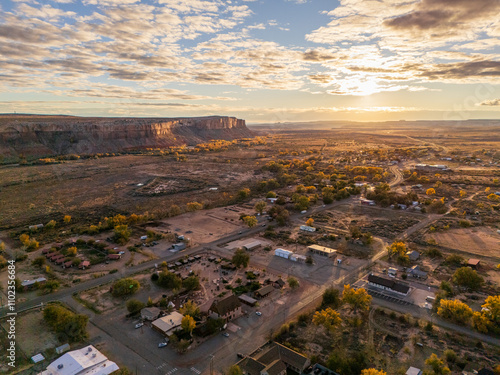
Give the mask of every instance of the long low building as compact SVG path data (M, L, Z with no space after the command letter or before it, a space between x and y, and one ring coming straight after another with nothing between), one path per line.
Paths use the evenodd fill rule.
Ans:
M310 245L312 246L308 246L308 250L313 253L316 254L327 257L332 258L336 258L337 256L337 250L330 248L318 245Z
M90 345L89 346L76 350L68 352L57 359L49 365L45 371L38 374L40 375L108 375L120 369L114 362L110 361L100 352L93 346Z
M406 296L409 293L410 289L409 285L399 283L392 279L388 279L383 277L370 274L368 278L369 285L385 290Z
M166 336L170 336L177 330L178 330L181 325L183 315L175 311L170 314L153 321L152 326L154 329Z

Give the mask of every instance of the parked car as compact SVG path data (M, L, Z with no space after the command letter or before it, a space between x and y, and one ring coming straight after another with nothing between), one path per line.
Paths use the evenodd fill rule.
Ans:
M222 334L224 337L229 337L229 333L225 332Z
M167 346L168 343L166 342L161 342L158 344L158 348L162 348Z
M259 311L258 310L255 314L258 316L261 316L263 314Z
M240 358L244 358L245 356L241 353L237 353L237 357Z
M140 328L145 324L141 322L142 323L137 323L135 326L136 329Z

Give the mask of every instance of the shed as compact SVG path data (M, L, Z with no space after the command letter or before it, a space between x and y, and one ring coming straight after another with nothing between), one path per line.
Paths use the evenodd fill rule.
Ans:
M256 296L262 298L270 294L274 289L275 288L271 285L267 285L257 290L255 293Z
M253 307L254 306L255 306L258 301L255 299L249 296L243 294L238 297L239 301L245 304Z
M38 353L40 354L37 354L31 357L31 359L33 363L37 363L42 361L46 359L45 358L42 354Z
M278 247L275 251L275 256L281 257L286 259L290 258L289 257L292 253L291 251L279 248Z
M69 350L70 348L70 347L68 343L64 344L60 346L55 349L57 354L61 354Z
M479 267L480 263L480 260L478 259L471 258L470 260L469 258L467 265L470 267L475 269Z

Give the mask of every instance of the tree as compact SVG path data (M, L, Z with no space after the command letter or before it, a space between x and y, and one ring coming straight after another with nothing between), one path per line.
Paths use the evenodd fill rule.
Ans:
M405 243L403 242L394 242L387 248L389 257L396 256L399 263L406 264L409 262L409 258L407 254L407 248Z
M248 227L251 228L256 226L258 222L257 218L254 216L245 216L244 215L243 220Z
M65 224L69 224L71 221L72 217L69 215L65 215L63 219L63 221Z
M182 286L182 280L176 275L172 272L167 271L164 271L160 272L158 280L157 279L157 284L163 287L168 289L177 290L181 288Z
M36 266L41 267L46 263L46 258L43 256L41 256L36 258L32 261L32 265Z
M500 200L500 196L497 195L493 193L491 195L490 193L487 197L489 200L497 202Z
M72 256L76 256L78 250L77 247L73 246L67 249L67 255Z
M124 224L120 225L118 225L114 227L114 241L117 243L122 244L126 244L129 240L131 234L131 230L129 230L128 225Z
M297 198L295 201L295 208L299 211L307 210L309 208L310 202L309 198L307 196L303 195L298 197Z
M171 205L169 211L169 216L171 217L180 215L182 212L179 206L174 204L175 205Z
M300 285L299 286L299 281L295 278L291 276L289 277L288 277L287 281L291 289L293 290L297 289Z
M476 271L469 267L462 267L457 269L452 278L453 283L459 286L473 290L478 290L481 286L484 280Z
M450 300L440 299L439 306L437 311L438 315L445 319L449 320L458 324L464 325L468 324L473 314L472 309L466 304L458 300Z
M201 203L195 202L190 202L186 205L188 213L189 212L193 212L199 210L200 210L204 207L203 206Z
M133 294L139 289L140 285L140 284L137 280L130 278L124 278L119 280L118 280L112 285L112 289L111 294L115 297L125 296Z
M200 285L200 284L198 276L194 275L187 277L186 279L182 281L182 286L188 290L189 291L199 289Z
M44 319L54 332L65 334L72 342L80 341L87 338L87 333L86 328L89 317L82 314L76 314L61 305L51 304L44 308L43 315Z
M342 295L342 302L350 305L355 311L360 310L364 311L368 311L371 304L372 297L368 294L366 290L363 288L354 289L349 285L344 285L344 289Z
M0 270L6 267L7 267L8 263L6 259L1 254L0 257Z
M260 214L266 209L267 205L266 201L259 201L254 205L254 209Z
M490 296L486 298L485 302L482 306L482 314L490 321L491 321L493 326L500 327L500 294L495 296Z
M232 263L238 268L242 267L245 268L248 266L250 260L250 256L243 249L239 248L235 252L232 258Z
M426 195L431 196L436 194L436 192L434 188L429 188L428 190L427 188Z
M54 220L50 220L45 226L45 228L50 229L54 229L56 225L56 221Z
M478 331L484 333L488 333L489 329L490 329L491 323L489 319L483 314L480 312L473 312L472 321L472 326Z
M308 218L305 224L308 226L312 226L314 222L314 219L313 218L309 218L309 220Z
M329 307L320 311L316 311L312 319L313 324L317 325L321 325L331 332L332 332L340 325L342 321L338 312Z
M128 311L132 314L134 314L138 312L144 308L145 306L145 304L140 301L136 299L131 299L127 301L126 306Z
M251 190L247 188L245 188L238 191L238 198L239 200L243 200L249 197Z
M185 315L182 319L181 324L182 329L186 332L189 332L190 335L192 335L192 332L196 326L196 322L195 322L194 318L189 315Z
M460 190L459 194L460 198L464 198L467 194L466 191L462 190Z
M362 370L361 375L387 375L387 373L385 371L381 370L377 370L373 368L369 368L371 369L366 369Z
M200 312L200 308L196 305L196 303L190 300L188 300L179 310L181 314L185 316L188 315L192 317L196 317L199 316Z
M341 305L340 294L339 290L333 287L328 287L324 292L322 296L322 302L321 307L324 308L328 307L337 308Z
M6 251L5 250L6 246L4 242L2 241L0 241L0 252Z
M443 375L448 374L450 373L450 369L446 366L444 365L444 361L439 358L435 353L432 353L430 357L426 359L425 364L431 367L435 375Z
M228 375L243 375L243 373L241 369L238 365L235 364L230 367L228 371Z

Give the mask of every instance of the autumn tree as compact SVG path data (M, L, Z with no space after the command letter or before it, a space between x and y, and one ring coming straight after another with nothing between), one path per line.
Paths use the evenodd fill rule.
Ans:
M338 312L329 307L320 311L316 311L312 319L313 324L317 325L321 325L331 332L335 331L335 328L339 327L342 321Z
M243 372L239 366L235 364L230 367L228 371L228 375L243 375Z
M266 198L276 198L277 196L277 194L273 191L269 191L266 196Z
M186 315L182 318L181 323L181 327L185 332L189 332L190 335L192 335L192 332L196 326L196 322L195 322L194 318L189 315Z
M50 229L54 229L56 226L56 221L54 220L50 220L45 226L45 228Z
M468 289L474 291L479 289L483 283L483 279L476 271L469 267L462 267L457 269L452 278L453 283L457 285Z
M436 354L432 353L430 357L426 359L425 364L431 367L434 374L437 375L445 375L450 373L450 369L446 366L445 365L443 360L439 358Z
M185 316L188 315L192 317L196 317L200 315L200 309L197 305L196 303L191 300L188 300L179 310L181 314Z
M308 218L305 224L308 226L312 226L314 222L314 219L313 218L309 218L309 220Z
M73 246L67 249L67 255L71 256L75 256L77 255L77 251L78 251L77 247Z
M247 254L245 250L244 250L240 248L235 251L235 252L232 258L232 262L237 268L241 267L245 268L249 265L250 258L249 254Z
M244 216L242 220L249 228L255 227L257 225L258 221L256 217L254 216Z
M371 369L366 369L362 370L361 375L387 375L387 373L385 371L381 370L377 370L373 368L369 368Z
M445 319L449 320L458 324L464 325L468 324L473 314L472 309L466 304L458 300L451 300L441 299L437 312L439 316Z
M63 221L65 224L69 224L71 221L72 217L70 215L66 215L63 217Z
M460 190L459 194L460 198L462 198L466 197L467 193L466 191L462 190Z
M129 241L131 233L131 231L126 224L121 224L123 225L118 225L114 227L114 241L119 244L125 244Z
M259 213L260 215L266 209L267 203L264 201L258 201L254 206L255 211Z
M203 206L201 203L195 202L190 202L186 205L188 213L189 212L193 212L199 210L200 210L204 207Z
M249 188L246 188L239 190L237 195L239 200L243 200L249 197L251 192Z
M86 339L88 336L86 329L89 317L83 314L76 314L61 305L54 304L50 304L43 310L43 318L50 328L57 333L65 335L72 343Z
M406 264L409 262L409 258L407 254L407 248L405 243L403 242L394 242L387 248L389 257L397 256L396 257L396 258L399 263Z
M354 309L355 313L357 310L368 311L370 307L372 298L367 292L364 288L360 288L356 289L352 288L348 283L348 285L344 285L344 289L342 295L342 302L350 305Z

